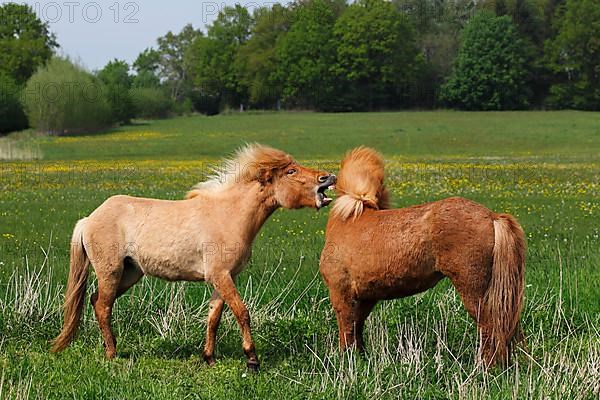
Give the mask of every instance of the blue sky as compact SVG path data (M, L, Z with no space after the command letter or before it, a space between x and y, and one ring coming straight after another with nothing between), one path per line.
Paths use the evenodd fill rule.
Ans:
M123 59L131 63L143 49L156 45L156 39L169 31L179 32L186 23L192 23L195 27L204 29L205 25L213 21L219 9L227 5L236 4L235 0L196 1L188 0L155 1L103 0L87 1L68 0L46 1L26 1L15 2L28 4L34 8L41 19L48 22L51 30L56 34L60 47L59 54L67 55L78 61L91 70L102 68L109 61L115 58ZM274 1L238 0L237 2L247 7L251 10L257 6L273 4Z

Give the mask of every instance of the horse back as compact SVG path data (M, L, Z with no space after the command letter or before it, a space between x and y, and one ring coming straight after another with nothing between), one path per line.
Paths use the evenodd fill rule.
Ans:
M453 272L444 266L460 263L491 263L491 252L494 242L493 213L477 203L461 198L451 198L435 202L406 208L385 210L367 210L358 218L344 221L331 216L327 226L326 241L321 260L321 271L326 283L345 286L360 297L393 298L407 296L427 290L444 277Z

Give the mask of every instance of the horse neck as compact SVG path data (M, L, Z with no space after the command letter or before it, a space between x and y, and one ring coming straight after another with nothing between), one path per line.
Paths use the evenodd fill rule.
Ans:
M240 231L248 241L252 241L266 221L279 206L271 192L256 181L251 183L230 189L229 198L234 205L239 214L236 217L240 224Z

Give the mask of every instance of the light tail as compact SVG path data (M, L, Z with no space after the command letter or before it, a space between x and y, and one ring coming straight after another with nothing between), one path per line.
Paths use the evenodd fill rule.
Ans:
M74 230L70 250L70 269L65 296L64 313L64 320L63 327L59 335L53 340L51 352L59 352L63 350L70 344L74 337L80 322L85 299L89 262L83 243L83 232L86 220L85 218L78 222Z
M493 263L491 280L485 296L483 312L487 315L489 333L482 344L482 355L487 365L493 365L497 361L508 362L514 344L521 336L519 320L523 305L524 289L526 244L523 230L515 218L507 214L501 214L494 220L495 242L493 253Z

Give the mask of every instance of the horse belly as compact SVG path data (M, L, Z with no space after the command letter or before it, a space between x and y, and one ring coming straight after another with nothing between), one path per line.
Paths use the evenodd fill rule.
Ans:
M137 260L142 271L147 275L156 277L170 281L201 281L205 280L205 269L202 260L187 260L177 257L175 258L171 257L167 258L149 257L141 257Z
M435 286L444 276L440 273L436 272L430 274L417 277L390 277L383 280L363 282L353 282L354 289L357 298L376 300L385 300L411 296L425 291Z
M357 297L367 299L390 299L410 296L427 290L436 285L444 276L444 275L434 269L435 263L433 259L414 259L413 262L406 262L406 259L400 260L389 260L389 263L373 263L367 266L363 266L359 271L354 271L352 282L353 290Z

